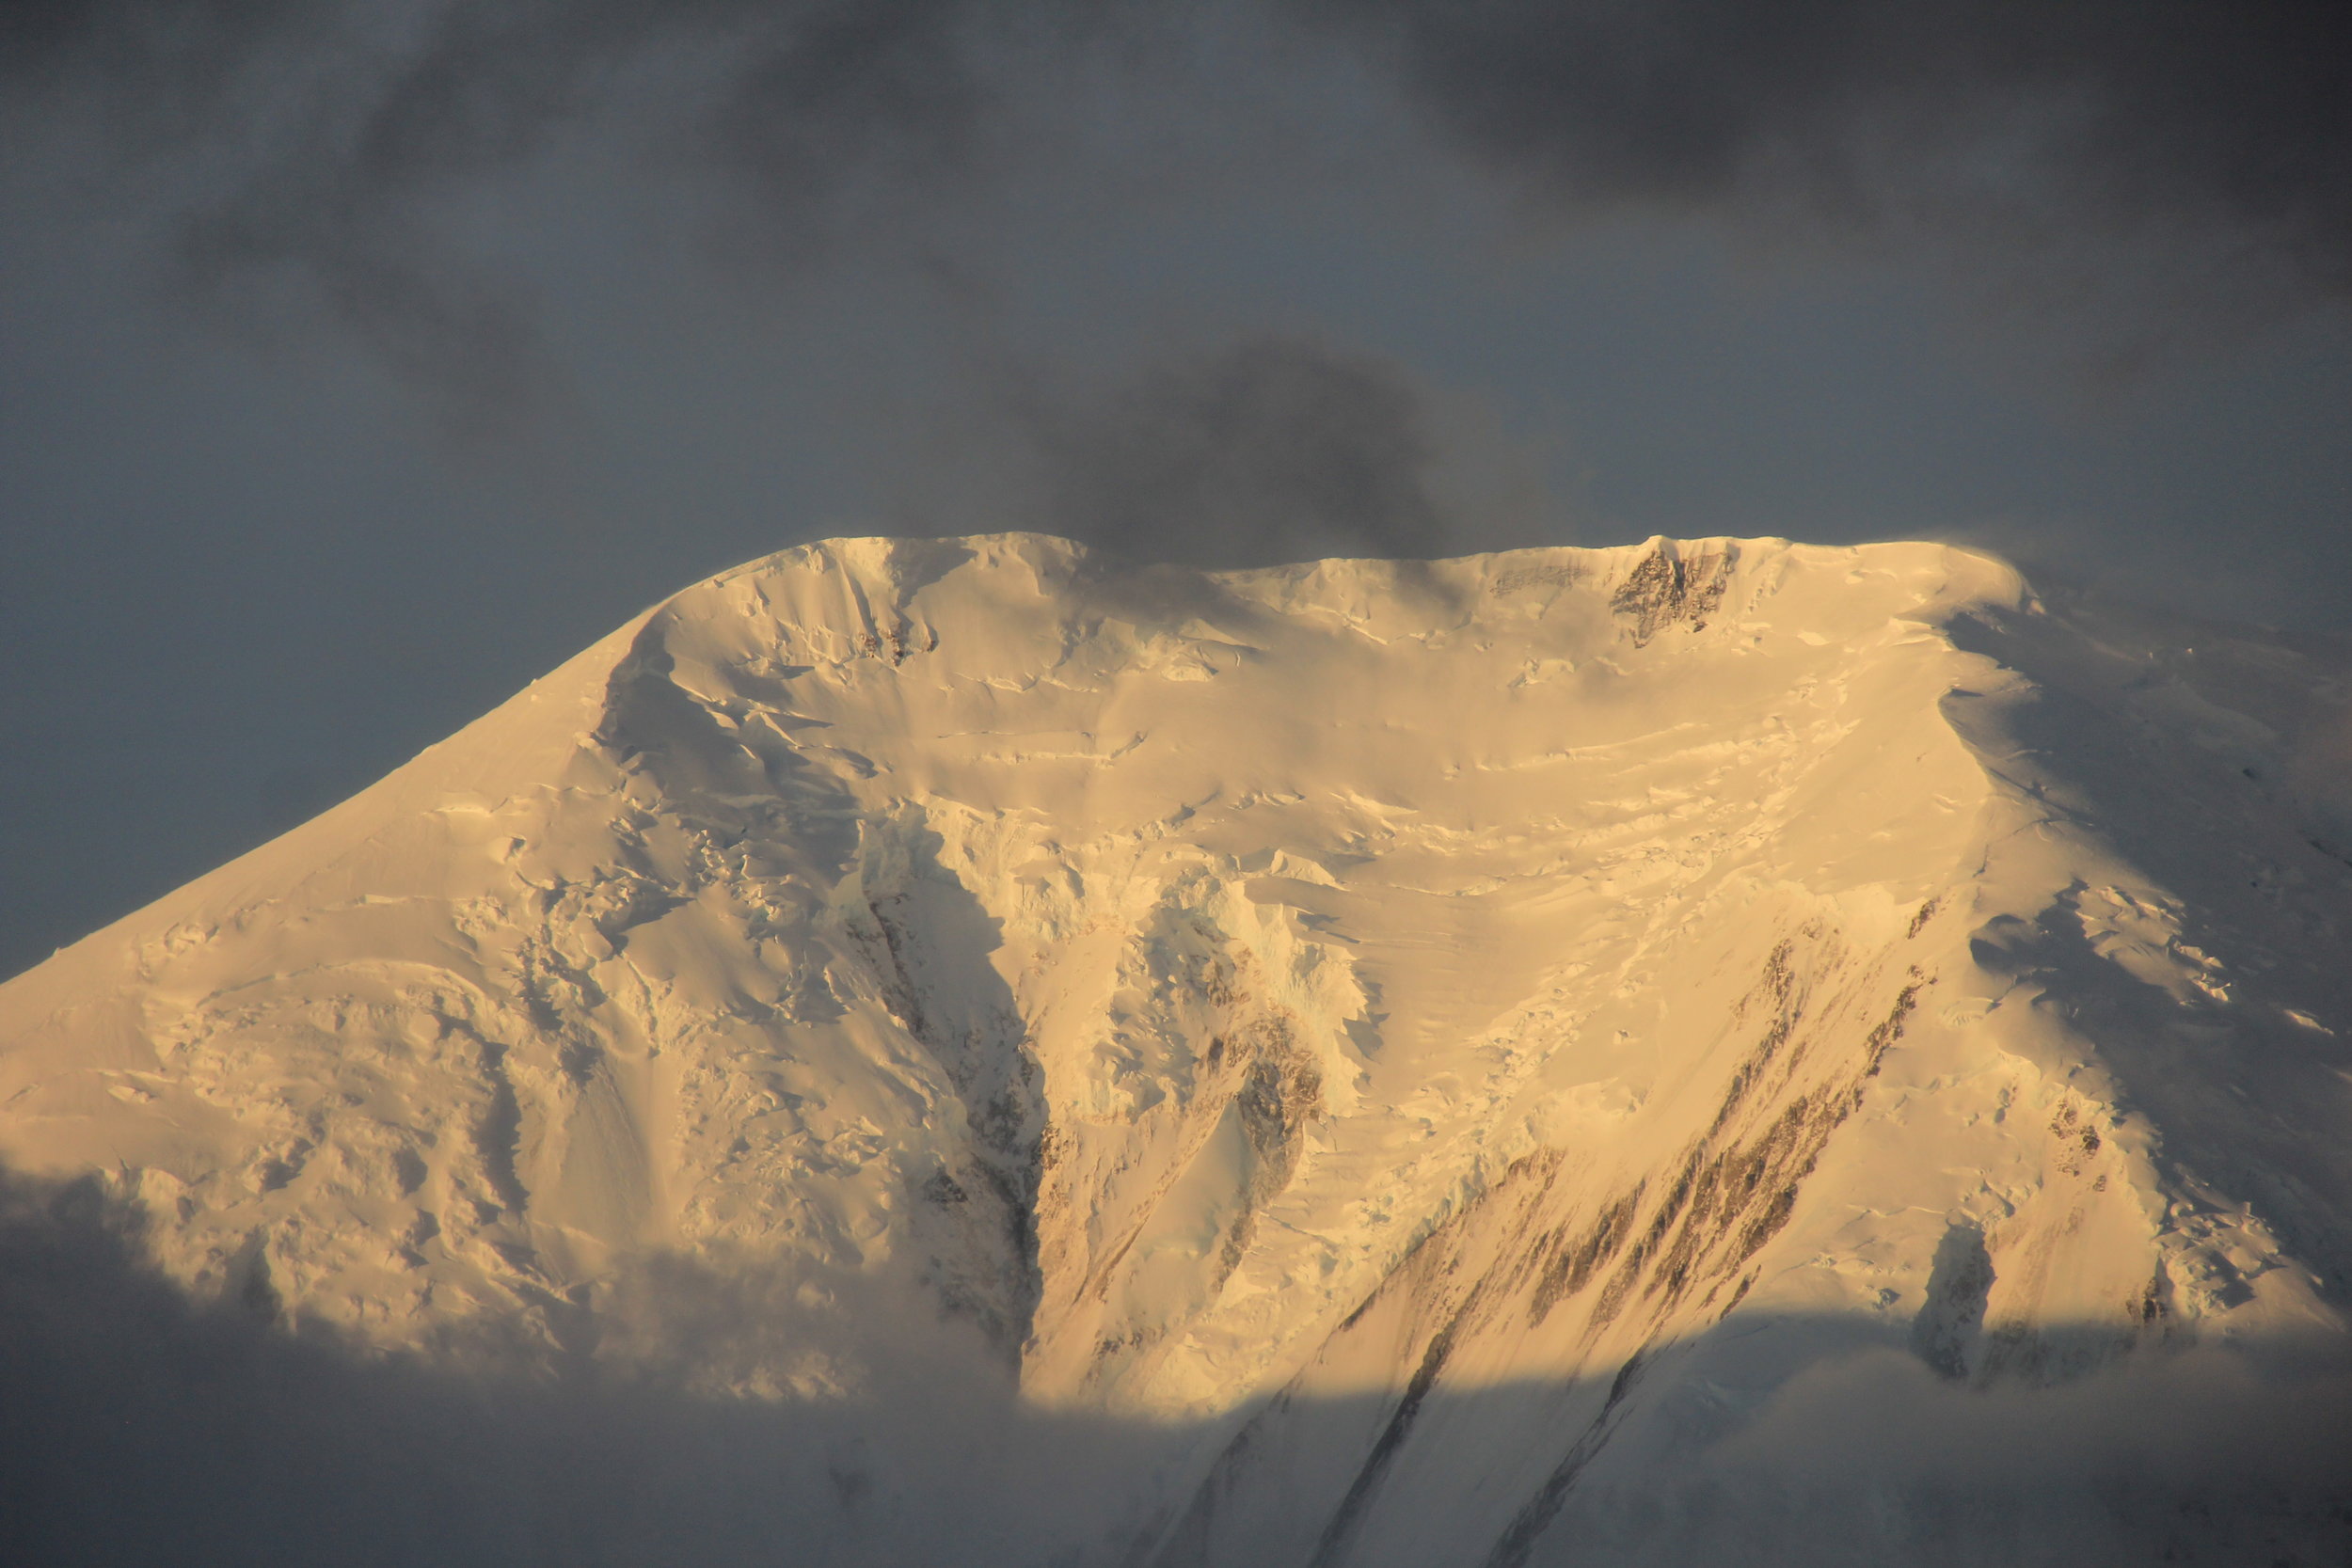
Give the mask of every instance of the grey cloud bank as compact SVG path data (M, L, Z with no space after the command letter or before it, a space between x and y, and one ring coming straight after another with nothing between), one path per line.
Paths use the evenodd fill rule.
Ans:
M2341 96L2352 48L2352 18L2322 0L2266 0L2223 8L2173 0L2025 5L1991 0L1892 8L1856 0L1677 0L1644 7L1503 0L1454 5L1402 0L1305 4L1299 11L1329 28L1369 36L1418 100L1478 155L1515 170L1558 200L1707 205L1785 189L1822 216L1854 222L1923 215L1945 221L2008 213L2042 230L2106 221L2137 238L2161 242L2170 229L2234 228L2246 251L2280 250L2315 289L2337 294L2352 284L2352 122Z

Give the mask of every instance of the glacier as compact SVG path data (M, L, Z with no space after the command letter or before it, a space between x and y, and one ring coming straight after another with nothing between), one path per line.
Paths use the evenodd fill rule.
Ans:
M0 986L0 1392L12 1411L0 1538L23 1560L151 1560L159 1539L282 1560L1332 1565L2343 1560L2352 1522L2352 664L2338 646L2040 593L2005 562L1951 546L1715 539L1216 573L1122 563L1047 535L843 540L788 549L675 594L362 794Z

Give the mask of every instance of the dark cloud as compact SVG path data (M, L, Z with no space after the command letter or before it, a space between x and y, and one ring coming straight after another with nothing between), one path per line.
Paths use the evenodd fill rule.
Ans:
M1849 0L1295 0L1295 15L1371 45L1460 145L1561 202L1692 207L1795 205L1840 223L2001 221L2002 240L2096 227L2139 238L2216 233L2287 264L2305 285L2337 297L2352 290L2352 10L2333 0L1956 0L1900 6Z
M961 478L995 467L996 489L978 498L981 514L915 502L913 526L958 528L1020 526L1068 536L1127 558L1209 568L1249 567L1337 555L1424 559L1445 553L1454 536L1429 480L1440 448L1421 391L1401 367L1309 336L1256 333L1212 349L1161 358L1121 376L1089 378L1030 366L1005 371L974 427L959 433L963 451L943 454L937 467Z
M452 393L466 422L543 393L528 295L449 237L441 205L591 126L682 170L731 180L767 248L792 261L821 253L858 193L885 188L909 202L987 181L1027 122L1048 120L1095 43L1144 72L1182 72L1182 34L1212 12L1264 47L1229 51L1203 116L1230 109L1235 81L1295 37L1362 44L1456 145L1569 207L1662 206L1778 222L1795 209L1837 230L1918 227L2050 257L2093 234L2161 250L2187 293L2257 297L2289 286L2337 298L2352 290L2352 12L2331 0L2088 0L1888 6L1867 0L1280 0L1152 16L1101 0L990 6L972 0L417 0L398 6L245 0L19 0L0 10L0 69L38 111L90 110L122 151L181 160L173 246L181 280L200 296L292 277L408 377Z
M865 181L908 185L981 179L1000 89L995 60L1043 39L1064 44L1084 33L1094 7L1078 0L1002 13L965 0L547 0L297 7L270 0L18 4L0 13L0 52L25 95L19 111L96 122L118 168L167 166L169 181L151 183L176 283L197 300L239 299L289 280L308 290L394 369L451 401L463 424L516 409L545 391L528 292L450 236L446 204L544 156L568 136L604 127L645 167L721 172L754 192L771 245L799 255L818 249L842 193Z
M312 9L294 0L8 0L0 6L0 76L19 97L29 95L53 107L57 99L101 91L110 110L151 117L160 110L208 111L264 40L298 31ZM143 119L138 130L153 135L155 120Z
M21 0L0 10L7 71L51 113L88 104L104 109L126 150L152 154L245 135L260 126L293 133L257 152L247 184L363 204L516 162L612 99L629 67L663 55L694 55L667 87L689 95L714 145L733 140L750 161L792 165L798 183L850 166L888 145L951 142L972 129L982 34L1014 32L966 0L493 0L299 6L285 0ZM135 114L161 95L200 116L170 130L174 147L155 145L164 128ZM1075 1L1038 8L1039 15L1081 14Z

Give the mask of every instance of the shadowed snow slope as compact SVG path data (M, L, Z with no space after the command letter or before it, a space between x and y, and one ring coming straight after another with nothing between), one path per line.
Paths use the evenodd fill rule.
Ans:
M156 1284L351 1370L551 1389L623 1380L663 1411L798 1431L830 1484L771 1493L723 1465L710 1504L789 1521L777 1560L908 1561L910 1519L960 1561L1002 1538L1009 1561L1407 1565L1606 1560L1822 1561L1931 1546L1937 1561L2093 1560L2104 1551L2341 1553L2352 1489L2292 1454L2349 1439L2342 1402L2277 1392L2339 1365L2352 1281L2352 690L2340 659L2253 635L2044 604L2002 562L1942 546L1717 541L1214 574L1115 566L1056 538L1013 534L948 541L844 540L784 552L681 593L354 800L0 987L0 1158L35 1183L81 1178ZM998 1488L922 1483L927 1512L860 1501L952 1435L1030 1449ZM662 1560L661 1541L578 1529L541 1550L566 1560ZM2075 1470L2109 1489L2026 1542L2019 1525ZM2155 1407L2189 1423L2159 1463L2139 1463ZM1991 1459L2047 1428L2032 1473ZM527 1560L511 1519L478 1537Z

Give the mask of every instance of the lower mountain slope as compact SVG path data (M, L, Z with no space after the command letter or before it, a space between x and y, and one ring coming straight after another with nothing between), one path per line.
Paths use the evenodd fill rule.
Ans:
M783 552L677 594L356 799L0 987L0 1159L31 1180L87 1179L139 1216L141 1257L187 1296L419 1374L621 1380L818 1430L796 1560L898 1561L1004 1529L1008 1560L1318 1564L2068 1560L2067 1552L2340 1553L2352 1494L2316 1455L2352 1436L2337 1399L2352 1270L2352 681L2328 650L2043 601L2006 564L1949 546L1717 540L1216 574L1120 566L1042 535L837 541ZM926 1366L941 1423L1034 1435L1036 1462L996 1494L878 1524L869 1488L926 1489ZM1002 1388L1000 1414L978 1418L948 1386Z

